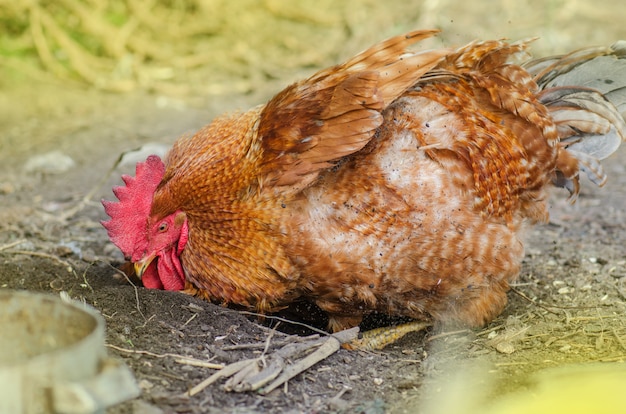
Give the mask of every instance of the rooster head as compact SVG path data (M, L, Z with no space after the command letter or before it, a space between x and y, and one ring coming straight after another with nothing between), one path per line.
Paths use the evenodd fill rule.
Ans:
M127 260L134 264L135 271L147 288L174 290L182 290L186 282L180 258L188 238L188 225L185 213L179 210L165 217L158 217L151 214L153 196L165 173L165 165L158 156L152 155L144 162L137 163L135 178L127 175L122 176L125 186L114 187L113 192L119 202L102 200L105 211L112 219L100 222L107 231L110 239L122 252Z

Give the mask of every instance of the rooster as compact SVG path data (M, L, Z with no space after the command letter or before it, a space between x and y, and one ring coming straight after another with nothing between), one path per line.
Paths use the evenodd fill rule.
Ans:
M592 48L557 57L528 61L528 42L487 41L471 43L463 47L409 52L407 47L437 32L416 31L381 42L345 62L286 88L265 104L244 112L219 117L194 135L177 139L164 161L154 155L137 165L135 177L122 176L125 185L112 189L119 201L102 201L110 220L102 222L112 242L119 247L147 288L187 291L218 303L239 305L263 313L276 311L301 298L314 302L329 315L331 329L336 331L358 325L366 314L376 311L436 323L457 323L474 327L488 323L505 308L509 286L518 276L524 252L524 232L529 226L548 221L547 198L551 187L567 188L573 200L579 191L579 173L584 173L593 183L602 186L607 178L599 162L617 149L626 133L622 112L626 103L626 46L619 42L610 48Z

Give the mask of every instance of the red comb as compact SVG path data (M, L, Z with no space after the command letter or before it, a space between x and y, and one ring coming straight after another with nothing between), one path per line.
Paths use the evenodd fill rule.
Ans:
M153 195L165 172L165 165L157 155L150 155L146 161L137 163L136 168L136 177L125 175L121 176L126 186L117 186L113 188L114 195L118 198L119 202L103 200L102 202L106 214L110 216L110 220L100 222L106 229L110 239L122 252L126 258L132 259L132 255L139 245L146 243L146 224L150 213Z

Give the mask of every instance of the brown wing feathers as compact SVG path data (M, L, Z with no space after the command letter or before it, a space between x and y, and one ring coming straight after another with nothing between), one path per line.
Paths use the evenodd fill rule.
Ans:
M279 186L305 184L313 180L321 169L332 166L332 162L359 150L367 144L383 121L381 111L416 82L425 73L436 65L450 51L446 49L413 53L406 51L406 47L422 39L434 35L437 31L416 31L405 35L394 37L365 51L341 65L319 72L307 80L293 85L272 99L262 111L258 133L261 138L264 151L264 163L268 183Z

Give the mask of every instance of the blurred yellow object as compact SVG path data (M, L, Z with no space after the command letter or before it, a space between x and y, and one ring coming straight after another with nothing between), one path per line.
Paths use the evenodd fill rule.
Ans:
M436 388L428 394L427 400L420 408L419 412L430 414L456 413L462 414L626 414L626 363L609 363L603 364L591 363L571 365L539 371L529 376L516 379L516 383L521 384L512 392L498 393L497 389L502 387L503 378L491 377L495 375L477 367L469 368L452 381L437 383Z
M621 414L626 413L626 368L624 364L611 363L604 365L595 364L585 365L575 365L541 371L531 377L532 384L528 389L507 394L497 399L482 412L486 414L567 414Z

